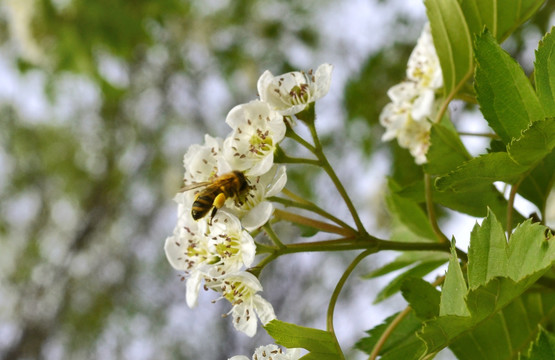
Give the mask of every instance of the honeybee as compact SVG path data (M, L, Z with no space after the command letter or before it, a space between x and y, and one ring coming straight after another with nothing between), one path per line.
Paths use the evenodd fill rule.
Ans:
M224 174L210 181L196 183L183 187L181 191L187 191L198 188L205 187L195 195L191 213L194 220L198 220L204 217L212 210L210 221L215 215L218 209L222 207L228 198L237 198L245 193L249 187L249 183L243 172L239 171L232 171L232 172Z

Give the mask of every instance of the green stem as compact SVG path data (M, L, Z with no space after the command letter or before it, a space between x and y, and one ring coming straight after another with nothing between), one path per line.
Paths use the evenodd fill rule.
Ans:
M325 222L306 217L293 213L279 209L274 209L274 217L281 220L285 220L297 224L311 227L318 230L330 233L333 233L346 236L352 236L356 234L353 230L347 229Z
M260 273L264 268L267 265L271 262L276 259L281 255L276 252L278 251L275 251L271 253L258 263L255 267L251 267L248 271L257 277L261 274Z
M433 205L434 205L432 197L432 192L431 177L429 174L425 174L424 177L425 187L426 205L428 216L429 221L436 236L441 243L449 243L448 239L443 233L439 227L435 213Z
M525 176L524 174L514 185L512 185L510 193L508 200L507 211L507 234L508 238L510 238L512 227L512 221L514 206L514 201L520 185L526 176L527 172Z
M458 91L463 87L466 82L472 75L474 71L474 67L470 65L470 68L457 85L446 97L443 101L436 117L434 120L435 123L439 123L441 119L444 115L448 108L450 101L453 100Z
M275 247L257 243L257 254L268 253L269 255L260 262L257 266L250 269L253 274L258 275L265 266L272 261L282 255L304 252L324 252L341 251L364 250L372 252L377 252L385 250L402 251L438 251L450 253L450 243L422 242L399 242L379 239L368 234L361 236L347 236L337 239L321 241L290 244L283 244L283 247ZM457 248L456 252L459 259L466 263L468 260L467 253Z
M306 164L316 166L320 166L320 161L315 159L301 158L295 157L291 157L286 154L282 151L278 158L279 162L279 163L300 164Z
M298 142L298 143L302 145L310 151L310 152L315 153L315 147L300 136L290 127L288 126L286 135L291 138Z
M286 254L304 252L342 251L357 250L372 250L376 252L385 250L404 251L438 251L450 253L450 243L422 242L399 242L379 239L369 235L367 236L354 238L343 238L330 241L310 242L292 244L288 244L285 248L280 250L281 254ZM462 261L467 262L467 254L460 249L456 249L457 255Z
M369 357L369 360L375 360L387 340L391 335L395 329L410 312L413 309L408 305L403 311L399 313L382 334L376 343ZM432 286L435 287L443 283L445 279L445 275L437 279L432 283Z
M331 297L328 308L327 315L327 329L334 337L336 344L336 346L342 359L345 359L341 349L336 337L333 324L333 318L335 306L339 295L347 279L352 272L360 262L366 257L374 252L374 250L366 250L360 254L353 260L344 273L338 282Z
M366 231L360 219L357 211L341 182L337 176L335 172L328 161L324 153L314 124L310 124L309 127L315 146L315 151L314 153L321 163L321 165L324 170L328 175L337 189L343 199L351 214L356 225L358 232L362 234L366 234Z
M499 139L499 137L497 134L491 133L477 133L463 132L459 131L458 134L461 136L471 136L482 137L486 137L494 139Z
M398 314L395 318L389 325L383 333L378 340L376 344L373 348L371 353L368 359L371 360L375 360L379 354L379 353L387 340L395 329L401 322L410 312L413 309L408 305L403 311Z
M294 207L303 209L308 210L322 216L323 217L334 222L340 226L353 232L355 232L355 230L347 224L319 207L315 204L310 202L303 199L303 202L299 202L279 197L272 197L268 199L273 202L280 203L288 207ZM285 189L282 191L285 192Z
M266 233L278 248L283 249L286 247L281 241L278 236L273 229L270 224L271 223L266 223L263 227Z

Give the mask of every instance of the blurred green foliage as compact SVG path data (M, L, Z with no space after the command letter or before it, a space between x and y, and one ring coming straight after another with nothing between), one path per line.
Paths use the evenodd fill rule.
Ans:
M200 142L204 133L218 134L227 109L256 96L256 79L268 67L275 73L298 69L299 63L290 49L293 45L309 54L337 52L323 36L315 13L332 1L256 0L220 1L143 0L139 1L36 0L32 16L31 33L43 56L39 64L18 51L22 39L7 35L12 19L6 11L0 16L0 51L22 83L38 73L44 79L38 92L48 101L39 115L29 116L13 98L0 103L0 249L0 325L13 329L10 341L1 343L0 358L123 358L133 356L132 347L142 342L143 358L218 359L233 355L240 345L231 326L222 329L219 322L210 330L210 349L186 332L192 328L185 320L172 318L175 306L184 306L184 286L179 286L163 255L162 244L174 224L175 205L169 200L179 187L182 174L181 158L190 144ZM350 75L344 90L346 134L323 134L322 141L339 160L347 142L369 158L378 150L391 149L393 179L404 186L422 175L409 153L394 144L381 145L378 115L387 101L386 89L403 79L412 38L369 54L359 70ZM320 195L314 184L318 171L290 167L288 187L310 198ZM549 16L539 16L529 26L544 31L549 23ZM514 38L517 53L523 50L523 31ZM19 93L16 97L33 102L37 94ZM212 98L221 99L221 108L206 108ZM212 92L215 77L225 94ZM113 70L123 81L116 81L102 64ZM550 9L540 14L552 14L555 4L548 2ZM74 84L86 82L88 90Z

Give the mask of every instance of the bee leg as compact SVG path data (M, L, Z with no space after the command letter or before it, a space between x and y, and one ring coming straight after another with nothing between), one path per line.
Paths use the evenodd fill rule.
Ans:
M209 224L210 225L211 225L213 217L216 215L218 209L224 206L226 198L224 194L222 193L221 193L217 195L213 202L213 208L210 219Z
M219 193L215 198L213 202L213 206L217 209L221 208L225 204L226 198L226 197L223 193Z
M208 225L212 226L212 221L217 212L218 208L217 207L213 207L210 217L208 221Z

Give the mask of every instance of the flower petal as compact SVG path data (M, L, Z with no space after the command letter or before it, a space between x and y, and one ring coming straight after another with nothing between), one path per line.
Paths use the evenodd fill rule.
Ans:
M265 195L267 197L271 197L277 195L284 187L287 181L287 177L286 170L285 166L281 165L277 169L273 182L270 187L267 191Z
M187 268L186 263L181 259L185 256L184 251L186 250L184 245L180 243L179 239L175 235L167 238L165 242L164 250L168 261L173 268L177 270L186 270Z
M272 214L274 209L272 204L267 201L263 201L250 210L241 220L244 228L248 231L252 231L264 225L268 221Z
M197 305L198 295L200 288L202 280L202 273L199 271L194 271L191 275L187 280L186 285L186 301L189 308L193 308Z
M233 322L235 329L244 333L248 336L252 337L256 334L257 328L257 319L255 315L250 313L250 310L246 303L241 303L233 306L232 310Z
M254 308L262 324L265 325L272 320L277 319L273 308L271 304L259 295L257 294L253 296Z
M329 90L331 82L331 75L334 67L330 64L325 63L320 65L317 69L315 73L315 86L316 88L313 96L313 100L317 100L321 98L327 94Z

